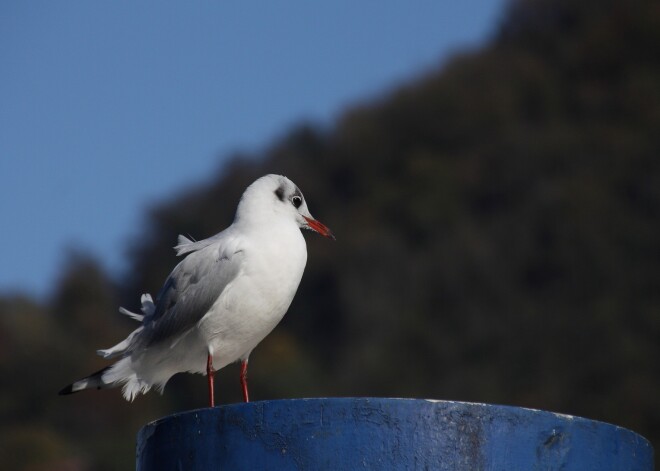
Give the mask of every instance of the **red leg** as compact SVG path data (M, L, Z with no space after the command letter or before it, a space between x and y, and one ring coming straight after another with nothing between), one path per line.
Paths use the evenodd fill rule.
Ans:
M210 353L207 358L207 371L206 369L207 375L208 386L209 398L209 407L215 407L214 394L214 377L215 371L212 364L212 357Z
M240 379L243 395L244 402L249 402L248 388L247 381L247 373L248 359L241 361Z

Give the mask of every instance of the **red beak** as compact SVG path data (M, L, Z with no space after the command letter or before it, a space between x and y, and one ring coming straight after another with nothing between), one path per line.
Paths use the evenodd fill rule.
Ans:
M335 236L334 236L329 228L320 222L314 219L303 216L307 223L310 229L311 229L326 237L331 239L336 240Z

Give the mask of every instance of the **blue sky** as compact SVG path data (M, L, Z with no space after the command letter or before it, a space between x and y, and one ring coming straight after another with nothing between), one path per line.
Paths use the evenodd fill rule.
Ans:
M42 298L51 294L60 271L66 266L67 247L92 252L115 277L127 268L125 249L129 240L140 235L147 208L207 179L221 168L222 159L235 151L263 149L300 121L329 125L348 107L380 95L429 69L437 68L456 51L484 44L495 27L505 5L505 0L320 2L303 1L259 2L133 0L129 1L47 0L0 3L0 204L3 262L0 266L0 294L19 291Z

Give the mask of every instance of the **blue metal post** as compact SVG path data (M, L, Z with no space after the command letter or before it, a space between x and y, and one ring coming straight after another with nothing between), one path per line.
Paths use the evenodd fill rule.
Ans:
M495 405L409 399L347 398L268 401L230 405L176 414L148 424L139 431L137 450L137 471L198 470L346 470L368 469L389 470L474 470L653 471L653 451L648 441L636 433L610 424L543 411Z

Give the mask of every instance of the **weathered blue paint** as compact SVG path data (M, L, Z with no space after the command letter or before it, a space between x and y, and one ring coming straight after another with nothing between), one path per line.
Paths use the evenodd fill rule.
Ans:
M653 471L653 452L649 442L639 435L623 428L596 421L542 411L494 405L407 399L336 398L269 401L230 405L176 414L146 425L138 434L137 471L198 470L349 470L370 469L403 470L474 470Z

